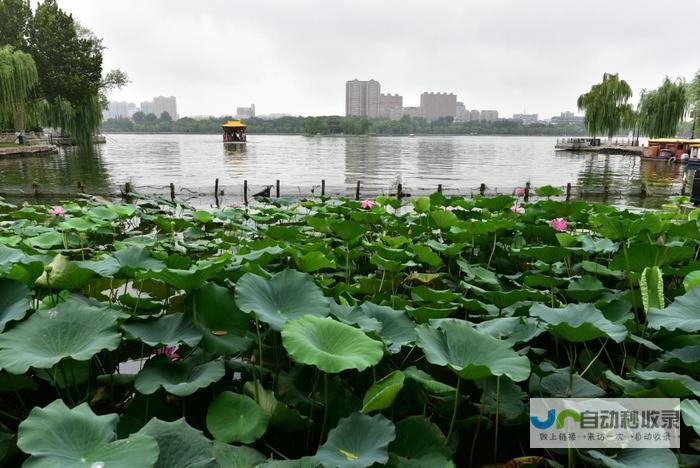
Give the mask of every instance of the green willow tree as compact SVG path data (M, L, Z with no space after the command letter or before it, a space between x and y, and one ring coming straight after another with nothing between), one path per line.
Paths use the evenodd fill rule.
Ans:
M29 54L16 49L9 44L0 48L0 123L7 123L14 121L14 130L19 131L24 131L25 115L33 110L33 92L38 82L38 73L33 59Z
M632 89L626 81L620 79L618 74L605 73L602 82L592 86L589 92L579 96L577 103L578 108L585 112L584 124L589 133L593 136L606 134L611 140L615 133L629 126L633 118L633 109L628 102L632 95Z
M700 71L697 71L693 80L689 85L689 100L692 108L691 112L692 122L691 138L695 138L697 129L700 128Z
M82 145L89 145L99 128L102 109L99 99L100 86L102 79L102 44L90 31L80 26L71 15L60 9L55 0L48 0L38 5L28 28L28 49L35 61L39 75L40 94L45 100L45 121L46 125L61 129Z
M21 50L26 50L26 39L28 32L29 23L32 17L32 11L28 0L0 0L0 46L9 45Z
M667 76L660 87L654 90L643 93L640 103L639 116L640 130L651 138L672 137L676 135L679 126L687 114L688 104L688 95L685 82L681 79L677 79L674 83Z

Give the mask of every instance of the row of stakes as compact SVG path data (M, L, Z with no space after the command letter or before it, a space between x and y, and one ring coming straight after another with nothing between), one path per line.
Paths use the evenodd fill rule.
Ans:
M272 185L269 185L259 193L249 194L253 197L259 196L271 197ZM133 193L133 188L130 182L126 182L121 192L122 197L127 198L129 193ZM403 192L402 184L399 183L395 194L389 194L400 199L411 196ZM244 179L243 186L243 190L244 204L248 205L249 192L248 181ZM216 204L219 207L219 195L224 195L219 189L219 179L215 179L215 188L214 192ZM529 201L531 190L531 183L527 182L524 188L524 202ZM639 195L642 198L647 198L648 194L646 183L642 182ZM356 181L355 196L355 200L360 200L361 180ZM566 191L566 201L570 201L572 194L572 184L567 182ZM39 186L37 182L32 182L32 190L35 197L40 195ZM169 187L171 200L175 200L176 196L174 183L170 182ZM275 186L275 197L280 198L280 180L276 180ZM77 189L78 193L85 193L85 186L80 180L77 184ZM486 193L487 187L485 183L481 183L479 189L479 194L483 196ZM325 179L321 181L321 196L325 196ZM609 186L604 186L603 196L609 195ZM437 192L443 193L443 185L438 183ZM685 179L682 188L682 194L685 194L686 184Z
M273 185L270 185L261 191L250 196L255 197L261 197L270 198ZM401 182L397 186L396 192L389 195L400 199L411 196L403 192L403 188ZM223 191L219 191L219 179L216 177L214 194L216 206L220 206L219 195L223 195ZM244 204L248 206L249 189L247 180L243 180L243 194ZM531 183L527 182L524 188L524 201L528 202L530 197L531 189ZM128 198L128 194L133 192L130 182L126 182L122 194L123 198ZM357 180L355 190L355 200L360 200L361 181ZM566 201L570 201L572 193L572 184L567 182L566 191ZM169 184L170 194L170 198L174 201L176 196L175 191L175 186L172 182ZM275 184L275 197L280 199L280 180L278 179ZM487 188L486 183L480 183L479 192L481 196L485 195ZM321 182L321 197L325 196L325 178ZM443 185L438 183L437 192L443 193ZM646 188L643 183L642 197L646 197Z

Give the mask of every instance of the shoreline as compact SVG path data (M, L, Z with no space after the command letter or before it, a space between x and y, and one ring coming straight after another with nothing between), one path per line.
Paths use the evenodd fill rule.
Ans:
M20 145L22 146L6 147L0 147L0 157L9 156L20 156L58 153L58 148L54 145Z

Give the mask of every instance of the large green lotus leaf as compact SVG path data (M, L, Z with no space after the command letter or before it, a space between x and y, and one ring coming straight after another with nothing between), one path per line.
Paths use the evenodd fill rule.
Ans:
M663 354L661 358L671 364L688 370L697 369L700 364L700 345L690 345L683 347L674 349Z
M32 292L27 286L19 282L7 279L0 279L0 333L4 330L7 323L11 321L21 320L26 314L31 305L31 300Z
M62 221L59 225L60 227L66 230L87 231L95 228L98 225L82 217L72 217Z
M586 235L578 237L581 241L583 250L588 253L613 253L617 251L620 245L607 238L595 239L591 237Z
M621 279L625 276L623 271L612 270L605 266L588 260L581 261L581 268L586 272L601 276L610 276L619 279Z
M383 416L378 414L372 417L358 413L353 413L348 417L341 419L336 427L329 432L327 440L318 450L312 458L313 463L320 463L325 467L348 468L362 468L371 466L376 463L383 464L388 461L388 444L396 438L396 432L394 424Z
M119 272L130 278L134 277L137 270L151 270L155 271L165 269L165 263L150 256L143 246L131 246L117 251L112 254L97 261L76 262L82 267L90 269L94 271L98 274L105 277L112 276Z
M165 268L157 271L147 270L143 271L137 270L135 277L138 279L155 279L163 282L177 289L188 291L201 287L205 282L220 272L223 268L228 258L216 258L216 261L206 260L202 260L191 266L188 270L181 269Z
M254 400L246 396L228 391L224 391L218 394L209 407L206 417L207 428L216 440L228 443L234 442L251 443L257 440L266 432L270 417Z
M156 441L149 436L137 434L122 440L116 440L115 428L119 417L115 414L100 416L95 415L86 402L70 410L61 400L57 400L43 408L34 407L27 418L19 425L17 442L20 449L31 456L22 466L36 468L76 468L80 467L91 468L103 467L128 468L151 468L158 458L159 450Z
M149 436L156 440L160 454L153 468L187 468L216 466L214 448L211 440L207 439L201 432L188 425L184 418L179 419L173 422L168 422L153 418L137 433ZM109 468L108 464L103 468Z
M44 272L36 281L36 285L48 288L60 290L61 289L73 290L81 288L91 280L94 274L92 270L82 268L61 254L57 254L52 261L46 268Z
M187 396L220 380L225 374L225 367L223 362L219 360L204 362L192 358L181 361L172 361L164 355L158 355L148 360L146 364L136 377L135 384L136 390L143 394L153 394L161 387L171 394L178 396Z
M592 302L607 291L602 282L595 277L586 275L578 279L570 282L568 288L560 292L578 302Z
M254 312L259 319L269 325L273 330L280 331L287 320L310 314L324 317L328 315L330 311L328 299L324 297L322 291L315 283L311 275L287 269L272 276L269 280L248 272L241 277L236 285L236 303L243 312L249 313Z
M295 261L300 270L309 273L328 268L333 269L336 267L335 261L330 259L323 254L323 252L315 250L315 251L308 252L302 256L296 257Z
M661 390L670 397L684 397L694 395L700 398L700 383L687 375L670 372L651 371L646 371L636 370L631 373L642 380L650 381L654 381Z
M550 246L538 246L536 247L527 247L520 249L519 254L520 255L536 259L544 262L548 264L552 264L563 259L573 251L562 247Z
M389 451L403 459L417 461L422 460L421 466L428 468L443 468L450 465L453 452L448 448L446 438L436 425L423 416L411 416L396 423L396 439L389 446Z
M255 400L268 415L270 418L270 425L276 426L288 432L292 432L308 426L310 421L307 417L303 416L295 409L290 408L276 398L273 391L265 389L258 381L249 381L244 384L243 389L246 394Z
M455 388L451 386L435 380L432 376L414 366L411 366L403 371L406 378L419 384L429 392L439 394L449 394L455 392Z
M249 314L243 313L237 306L233 295L229 289L213 283L207 283L193 292L193 304L196 309L196 317L203 339L202 344L207 351L223 355L227 355L239 353L248 349L252 343L251 337L246 336L250 320Z
M700 436L700 401L687 399L682 401L680 407L683 421L685 425L693 428L696 434Z
M121 325L129 338L138 340L152 347L165 345L172 346L182 343L193 346L199 343L202 338L202 334L194 325L189 317L181 312L154 318L129 320Z
M510 344L474 329L472 325L465 321L453 319L440 320L436 328L426 323L415 328L418 334L417 345L423 349L426 359L432 364L449 367L462 378L474 380L492 375L505 375L516 381L526 380L530 373L530 366L528 358L520 355L513 350Z
M670 247L646 243L635 243L630 246L626 252L622 251L617 254L610 263L610 268L614 270L628 270L633 272L640 273L647 267L662 266L672 264L676 262L693 258L695 254L695 249L691 247L674 246Z
M660 309L665 307L663 276L661 269L656 266L644 268L640 280L640 288L644 310L647 314L651 308Z
M56 231L49 231L43 233L38 236L29 238L25 241L28 245L35 248L42 249L46 250L59 245L63 244L64 238L62 234Z
M359 328L368 333L373 332L379 332L382 328L382 323L376 319L365 315L361 308L348 306L339 304L332 300L329 301L331 314L341 322L352 325L357 325Z
M700 288L693 288L684 295L675 298L674 302L664 309L650 309L648 316L648 326L653 329L658 329L663 328L667 330L673 331L677 329L690 333L700 331Z
M282 330L283 345L289 354L295 361L305 364L314 365L326 373L336 373L350 369L361 371L370 366L376 365L383 357L383 344L369 337L362 331L349 325L344 324L331 318L325 318L312 315L307 315L299 319L289 320Z
M68 357L80 361L88 360L103 349L114 350L119 346L122 337L117 329L115 315L104 308L93 307L77 301L60 303L50 310L36 312L10 330L0 335L0 367L14 374L23 374L31 367L43 369L52 367L62 359Z
M537 320L529 317L503 317L484 321L475 326L477 330L487 333L495 338L502 339L512 345L519 343L526 343L545 332L546 331L537 326Z
M214 442L213 448L216 459L217 467L224 468L256 468L266 461L266 457L256 450L246 446L235 446L219 442Z
M582 342L602 337L608 337L619 343L625 340L628 334L628 330L623 325L612 322L605 317L600 310L591 304L569 304L563 308L551 308L541 304L534 304L530 310L530 315L538 318L545 322L550 332L559 337L571 342Z
M366 232L367 228L361 224L353 221L345 221L341 221L330 223L330 229L338 236L345 241L348 242L360 236Z
M567 373L561 372L556 372L542 378L539 382L539 390L545 395L552 397L559 397L564 398L568 397L581 398L597 398L605 396L605 391L577 374L571 376Z
M28 285L34 285L35 281L44 271L44 261L41 256L31 256L18 249L13 249L5 246L0 243L0 277L16 280Z
M416 338L414 322L403 311L392 309L391 307L381 306L368 302L364 302L360 307L361 312L366 316L375 319L381 323L381 328L378 333L391 353L398 353L403 346L413 342Z
M634 448L636 449L625 449L621 451L614 457L609 456L597 450L589 450L587 455L601 462L605 466L611 468L672 468L678 466L678 461L672 450L659 448L651 449Z
M361 412L366 414L378 410L382 410L391 407L396 397L404 385L405 376L401 371L397 370L392 372L372 385L365 394L363 401Z

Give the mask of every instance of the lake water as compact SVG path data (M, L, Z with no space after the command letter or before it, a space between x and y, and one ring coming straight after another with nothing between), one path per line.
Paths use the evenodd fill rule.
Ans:
M78 180L83 183L88 193L115 194L126 181L139 192L169 194L169 184L174 182L178 196L194 197L196 193L212 195L215 178L219 179L226 200L242 198L243 180L247 180L253 192L280 179L283 195L306 195L320 192L321 179L326 179L326 194L354 194L355 184L360 179L363 194L372 195L391 192L400 179L406 192L414 194L432 192L441 183L446 193L477 194L481 183L485 183L489 193L508 193L529 180L534 187L546 184L561 186L571 183L577 196L582 192L588 197L601 198L606 186L611 203L634 205L660 203L659 197L642 201L637 196L644 181L651 194L680 193L684 168L678 165L642 161L633 156L554 152L555 138L506 136L318 137L275 135L251 135L246 145L224 146L219 135L107 135L107 143L90 153L74 148L62 149L58 155L0 159L0 193L12 194L31 193L33 180L37 182L41 193L62 196L75 192Z

